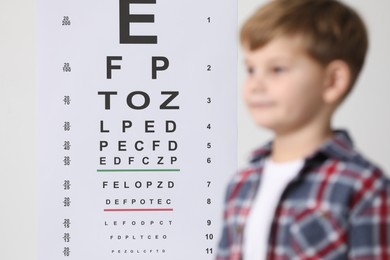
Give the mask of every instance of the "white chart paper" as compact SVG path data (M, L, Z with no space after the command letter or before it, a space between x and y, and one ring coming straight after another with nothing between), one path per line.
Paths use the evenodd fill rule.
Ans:
M213 259L221 227L223 195L227 181L236 170L236 82L237 2L232 0L199 1L177 0L54 1L50 0L37 0L38 91L39 201L39 260L75 259L79 260L154 259L161 260L184 259L188 260Z

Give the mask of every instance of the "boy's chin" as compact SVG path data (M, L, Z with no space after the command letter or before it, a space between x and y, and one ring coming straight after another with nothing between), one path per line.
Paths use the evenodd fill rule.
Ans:
M258 127L259 126L260 128L264 128L265 129L273 132L279 129L281 127L279 127L273 123L271 122L269 122L257 120L255 121Z
M272 122L256 121L257 125L262 128L267 130L275 134L284 134L288 132L289 132L290 127L283 125L275 123L277 122Z

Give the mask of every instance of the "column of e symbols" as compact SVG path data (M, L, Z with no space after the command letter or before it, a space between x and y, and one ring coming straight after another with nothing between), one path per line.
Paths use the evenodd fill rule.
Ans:
M64 195L62 203L64 210L64 217L62 223L58 223L63 226L63 230L62 237L64 244L62 254L65 258L69 258L71 255L71 249L70 245L71 239L71 231L70 233L72 222L69 216L72 202L71 197L71 187L72 185L70 176L72 168L71 169L72 160L71 155L72 145L71 138L72 124L69 120L64 120L62 127L66 138L63 140L62 147L64 154L62 161L62 165L66 168L64 171L66 175L62 183L62 188L64 191ZM64 114L69 115L71 111L72 101L73 103L72 97L69 93L69 87L63 93L61 102L65 110ZM71 73L71 66L69 61L62 61L61 65L61 69L64 77L68 77L71 75L65 75ZM69 16L63 16L61 20L61 25L63 32L70 29L71 23Z

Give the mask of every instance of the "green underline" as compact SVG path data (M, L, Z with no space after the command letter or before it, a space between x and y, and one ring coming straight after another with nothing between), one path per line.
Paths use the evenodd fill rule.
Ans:
M99 170L98 168L97 172L178 172L181 170L179 169L101 169Z

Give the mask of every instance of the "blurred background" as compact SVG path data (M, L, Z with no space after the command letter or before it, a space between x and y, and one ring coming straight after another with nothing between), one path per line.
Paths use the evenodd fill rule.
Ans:
M35 226L36 216L36 176L35 151L36 147L35 136L35 94L35 2L30 0L0 0L0 143L0 206L0 260L36 260L36 237L37 231ZM333 123L334 127L348 129L358 149L369 158L384 169L389 176L390 170L390 95L389 79L390 61L390 17L388 13L390 9L390 1L386 0L369 1L365 0L343 0L361 14L367 24L370 37L370 47L364 68L354 90L340 108ZM238 166L243 168L250 152L271 138L271 133L257 127L251 120L241 99L241 86L245 76L242 53L239 49L238 58L237 107L238 127ZM238 27L258 7L267 1L261 0L238 0Z

